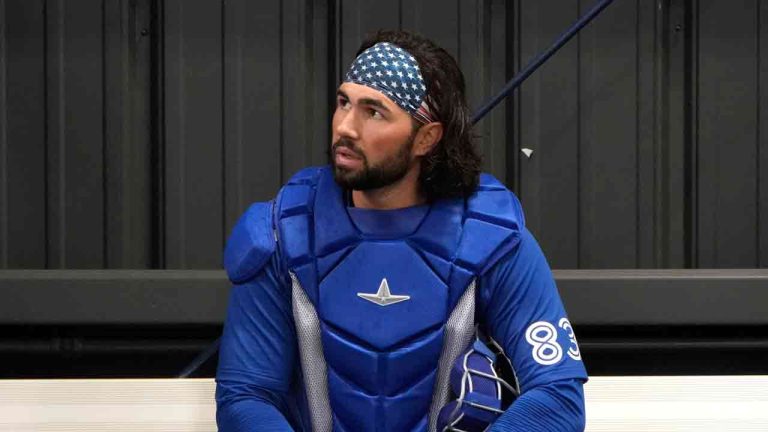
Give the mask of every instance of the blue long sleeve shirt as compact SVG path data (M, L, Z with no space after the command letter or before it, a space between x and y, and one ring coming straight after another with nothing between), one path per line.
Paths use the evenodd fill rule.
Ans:
M579 431L584 429L585 420L582 384L587 378L573 330L568 320L548 265L535 239L523 227L518 245L480 279L477 309L479 319L490 334L502 347L512 363L522 394L493 425L491 431ZM276 253L258 274L247 282L233 286L221 347L217 377L217 420L221 432L252 431L310 431L302 380L299 370L298 351L292 313L290 281Z

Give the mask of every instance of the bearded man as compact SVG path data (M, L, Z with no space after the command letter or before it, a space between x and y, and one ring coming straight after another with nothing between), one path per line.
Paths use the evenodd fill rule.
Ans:
M587 378L572 326L568 320L544 256L525 226L520 201L498 181L480 172L480 158L474 148L463 75L452 56L429 40L406 32L385 31L364 42L338 90L332 125L331 166L300 170L282 189L274 201L253 204L234 228L225 252L225 266L233 285L222 342L217 377L217 419L220 431L434 431L438 430L575 431L585 429L583 385ZM496 373L508 358L515 384L507 384ZM514 394L514 402L503 395L505 386Z

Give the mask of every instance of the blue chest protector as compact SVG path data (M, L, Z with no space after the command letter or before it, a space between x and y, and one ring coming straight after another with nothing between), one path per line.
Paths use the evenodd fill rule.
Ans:
M434 431L439 409L448 402L450 369L454 361L470 344L474 336L476 280L515 246L522 223L519 202L505 187L490 176L483 175L477 193L467 200L445 200L432 204L427 211L416 213L418 220L406 221L414 228L407 234L383 225L373 232L360 230L346 208L342 190L336 184L329 168L308 168L295 175L279 194L273 214L279 251L291 278L293 307L301 364L313 431Z

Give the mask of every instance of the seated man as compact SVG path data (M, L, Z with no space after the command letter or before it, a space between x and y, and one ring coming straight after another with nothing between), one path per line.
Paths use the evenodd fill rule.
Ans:
M475 403L451 403L451 369L473 348L484 351L475 341L476 326L510 359L521 395L503 411L487 408L496 414L481 427L496 431L583 431L585 422L582 384L587 378L574 333L562 305L548 265L533 236L526 230L519 200L493 177L479 173L480 159L473 145L463 76L453 57L430 41L410 33L386 31L363 43L338 90L332 125L331 166L301 170L281 190L274 201L252 205L234 229L225 252L225 266L234 285L223 335L217 378L217 419L221 431L421 431L452 430ZM480 392L477 388L468 388L467 396Z

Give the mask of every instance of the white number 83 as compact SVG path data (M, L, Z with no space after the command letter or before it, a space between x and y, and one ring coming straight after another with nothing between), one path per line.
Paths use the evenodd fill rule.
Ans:
M525 337L527 342L533 346L532 355L533 359L538 363L544 365L552 365L557 363L563 358L563 349L557 341L558 332L554 325L545 321L539 321L530 325L526 331ZM559 327L566 331L570 345L567 352L568 356L574 360L581 361L581 357L578 345L572 326L567 318L563 318L558 322Z

